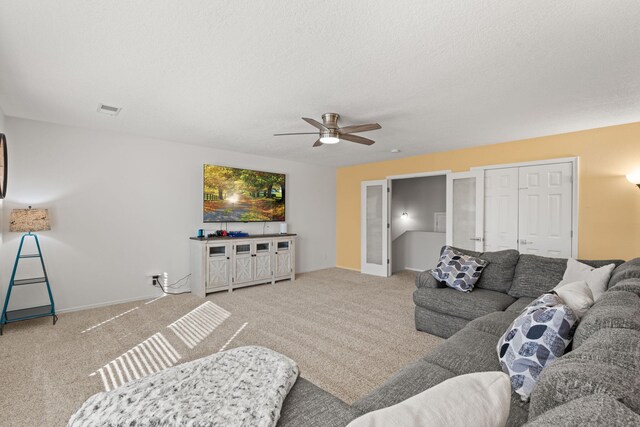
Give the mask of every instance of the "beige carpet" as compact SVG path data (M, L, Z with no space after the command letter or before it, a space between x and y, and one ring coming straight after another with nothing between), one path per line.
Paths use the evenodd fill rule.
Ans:
M403 366L421 357L440 343L442 339L414 330L412 297L414 274L410 272L399 273L390 278L378 278L340 269L330 269L299 275L295 282L288 281L239 289L233 292L211 294L204 300L189 294L163 297L154 301L142 301L59 315L59 323L52 327L50 317L7 325L0 342L0 426L64 426L71 415L90 395L123 382L143 373L208 355L221 349L253 344L265 346L285 354L298 362L302 376L349 403L366 394ZM203 319L213 319L208 330L202 327Z

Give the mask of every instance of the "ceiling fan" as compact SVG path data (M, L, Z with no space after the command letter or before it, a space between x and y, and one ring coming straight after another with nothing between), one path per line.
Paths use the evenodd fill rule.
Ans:
M372 145L376 141L352 134L356 133L380 129L382 128L378 123L346 126L342 128L338 126L339 113L326 113L322 115L323 124L313 119L303 117L302 119L318 129L319 131L315 132L295 133L288 133L274 134L274 136L297 135L315 134L319 136L318 140L313 144L313 148L326 144L335 144L342 140L353 142L366 145Z

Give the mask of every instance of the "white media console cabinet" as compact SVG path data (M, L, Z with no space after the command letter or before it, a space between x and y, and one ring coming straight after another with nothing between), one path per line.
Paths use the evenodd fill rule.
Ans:
M243 237L213 237L203 238L191 237L191 293L203 297L208 293L226 290L230 292L234 289L241 287L266 283L274 283L278 280L295 280L295 234L274 234Z

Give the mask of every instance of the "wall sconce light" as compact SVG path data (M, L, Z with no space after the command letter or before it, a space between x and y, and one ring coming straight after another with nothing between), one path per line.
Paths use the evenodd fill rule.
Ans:
M626 175L627 180L633 184L637 185L639 189L640 187L640 171L635 171Z
M401 215L402 219L406 219L404 220L408 219L409 216L407 212L405 211L401 213L403 214Z

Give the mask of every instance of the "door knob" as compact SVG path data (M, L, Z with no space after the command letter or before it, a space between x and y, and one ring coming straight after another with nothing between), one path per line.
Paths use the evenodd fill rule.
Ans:
M533 242L528 241L524 239L521 239L517 242L520 244L525 245L529 244L533 244Z
M469 239L472 241L483 241L483 238L479 237L474 237Z

